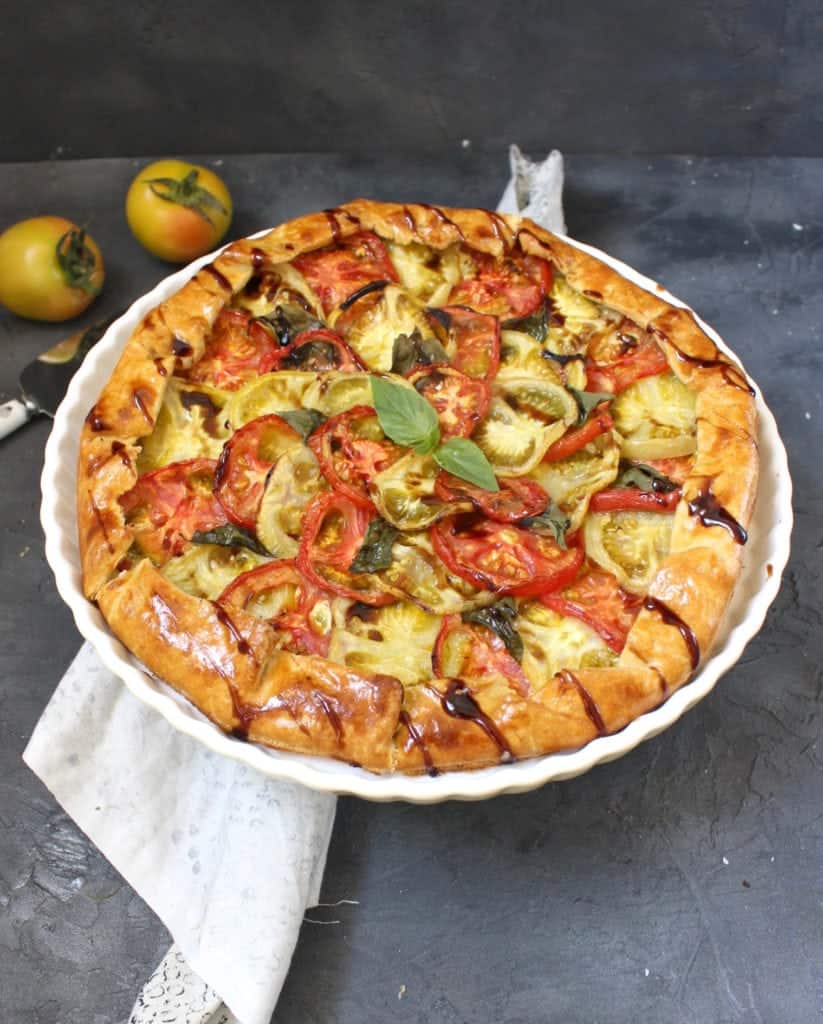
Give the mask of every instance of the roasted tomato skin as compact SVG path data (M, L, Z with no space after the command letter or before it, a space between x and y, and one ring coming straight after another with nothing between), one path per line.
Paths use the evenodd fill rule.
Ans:
M465 305L479 312L497 316L503 319L520 318L530 315L539 307L551 285L552 273L550 265L545 261L533 256L518 257L510 256L498 261L487 254L471 253L478 269L476 276L459 282L449 296L449 305Z
M476 516L454 516L438 521L432 526L430 535L435 551L450 571L474 585L501 595L532 597L561 588L573 580L583 561L583 551L578 548L563 549L550 538L515 526L480 519Z
M131 183L126 198L126 216L130 229L140 244L156 257L172 263L185 263L212 250L225 235L232 218L232 203L230 193L221 178L208 168L178 160L170 159L153 162L143 168Z
M170 464L142 475L133 488L119 499L127 519L140 510L146 510L148 522L135 527L136 541L154 560L163 561L182 552L185 543L197 532L209 530L228 522L224 510L211 491L217 462L203 457Z
M310 436L308 443L318 460L323 474L333 489L361 508L373 509L374 505L367 491L368 484L375 475L390 465L402 451L389 440L375 440L358 436L353 429L357 421L374 418L376 423L376 413L372 407L363 405L355 407L330 418Z
M239 576L230 583L215 602L229 612L240 610L245 611L254 600L266 592L287 585L295 586L298 596L295 608L281 613L270 620L275 628L289 637L288 649L295 653L328 655L329 635L321 635L311 628L309 615L319 600L327 596L314 582L309 580L298 570L294 561L290 559L283 559L261 565Z
M302 539L295 563L301 574L319 588L375 607L392 603L398 598L376 585L371 573L344 578L362 544L369 523L376 514L351 501L343 494L332 491L319 494L312 499L304 515ZM341 526L338 538L331 543L317 543L327 518L335 514ZM344 576L343 580L321 574L324 566Z
M453 366L470 377L491 380L499 370L500 354L500 326L497 317L480 313L465 306L451 305L427 310L427 318L446 351Z
M207 340L203 355L183 376L191 382L205 383L224 390L236 390L249 381L276 368L280 357L276 343L270 333L252 321L250 315L246 311L224 309L219 315Z
M498 478L499 492L491 492L455 477L445 471L441 471L435 481L435 495L445 502L469 501L489 519L504 523L514 523L524 518L538 515L545 510L549 502L549 495L537 482L525 477Z
M670 513L674 511L681 497L680 489L665 492L645 491L635 487L620 487L616 488L608 488L594 494L590 499L589 512L641 511L650 512Z
M587 391L620 393L638 380L668 371L670 367L666 356L651 337L638 329L638 337L635 344L619 355L607 362L601 362L589 355L586 360Z
M436 640L432 658L433 673L437 678L453 677L476 681L495 674L502 675L522 695L527 695L529 688L529 682L520 664L509 652L501 639L488 628L464 623L457 613L443 616L441 627ZM455 640L462 641L462 662L457 672L450 656L449 647Z
M297 256L293 262L319 299L327 315L366 285L378 281L397 282L399 278L383 241L372 232L364 231L348 237L333 247Z
M550 446L543 459L544 463L559 461L577 452L596 438L611 430L614 424L612 418L604 405L599 405L581 426L572 428Z
M334 370L352 372L363 370L364 366L357 356L338 333L326 328L305 330L297 335L290 345L281 349L277 369L294 369L318 372Z
M433 364L428 366L414 369L406 376L415 388L434 408L437 413L442 441L457 437L469 437L485 416L491 403L491 391L487 381L470 377L449 365Z
M587 572L562 591L541 596L541 602L559 614L578 618L597 632L615 653L622 653L628 634L642 605L642 598L624 591L613 575L600 569L591 568Z
M214 493L231 521L249 530L254 530L268 472L280 454L288 448L303 443L300 435L275 413L253 420L242 427L226 442L217 464L214 479Z

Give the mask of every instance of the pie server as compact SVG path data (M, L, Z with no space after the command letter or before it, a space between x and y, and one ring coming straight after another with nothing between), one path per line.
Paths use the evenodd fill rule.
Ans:
M19 381L21 396L0 405L0 440L10 434L38 414L53 416L68 387L69 382L89 350L103 335L116 316L113 316L74 333L37 357L22 370Z

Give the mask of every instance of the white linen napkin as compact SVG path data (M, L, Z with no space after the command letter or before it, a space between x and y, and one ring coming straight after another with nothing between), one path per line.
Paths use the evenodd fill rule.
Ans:
M90 645L84 644L56 689L23 755L25 763L38 775L66 811L164 923L175 942L138 997L129 1024L269 1024L293 954L305 910L317 903L335 813L336 797L264 777L248 767L215 754L175 730L153 710L142 704L103 666ZM562 208L563 160L556 150L542 163L531 163L515 145L510 148L511 177L498 208L500 212L521 213L551 230L565 233Z

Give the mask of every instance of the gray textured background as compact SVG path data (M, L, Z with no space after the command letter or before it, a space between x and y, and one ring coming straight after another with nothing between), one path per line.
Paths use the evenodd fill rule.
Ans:
M823 76L820 71L823 10L818 0L598 0L495 0L408 0L380 3L375 0L139 0L133 3L0 0L0 159L11 160L181 152L298 152L334 149L351 154L361 151L450 152L464 137L484 148L516 141L534 150L551 143L568 152L823 155Z
M306 923L274 1021L278 1024L357 1024L393 1020L418 1024L715 1024L807 1024L823 1010L823 765L820 706L823 678L823 487L820 470L823 362L823 159L616 158L570 158L566 207L570 231L651 274L698 309L738 351L775 412L789 451L796 490L794 552L781 593L761 633L713 693L671 729L623 758L574 781L484 803L423 808L340 800L322 899L360 902L309 915L339 924ZM19 758L48 695L80 642L45 565L37 517L39 471L48 424L39 421L0 445L6 484L0 497L0 1021L18 1024L115 1024L125 1019L135 994L165 950L169 939L152 914L64 815ZM237 235L358 194L493 206L505 177L505 155L461 151L454 159L270 156L226 158L221 168L238 199ZM85 220L108 254L109 281L93 315L115 310L168 272L131 241L121 213L122 193L137 165L127 160L0 166L0 224L42 207ZM55 327L26 324L0 311L0 392L12 392L17 368L55 339Z

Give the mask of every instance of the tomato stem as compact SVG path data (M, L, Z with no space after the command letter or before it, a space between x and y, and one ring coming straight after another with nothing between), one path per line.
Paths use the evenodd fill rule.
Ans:
M228 211L213 193L197 183L198 169L193 169L181 179L166 177L147 179L146 183L154 195L165 201L177 204L191 210L211 225L215 226L209 213L220 213L228 216Z
M78 288L90 295L96 295L100 288L91 281L97 266L95 254L85 242L85 229L72 228L61 236L56 245L56 257L67 284L71 287Z

